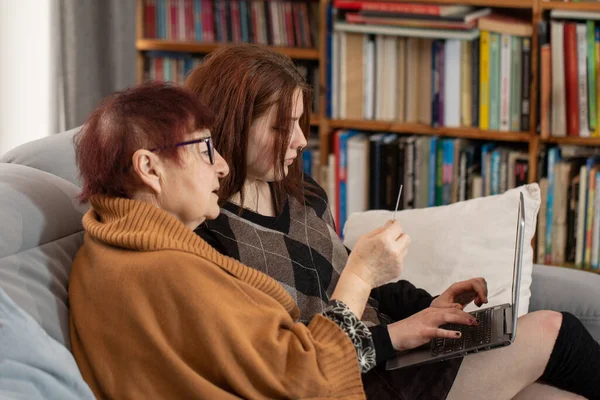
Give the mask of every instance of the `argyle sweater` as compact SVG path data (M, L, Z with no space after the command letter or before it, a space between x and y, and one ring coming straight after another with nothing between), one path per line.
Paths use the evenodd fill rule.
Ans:
M228 202L224 204L220 215L214 220L207 221L197 228L195 232L220 252L233 258L272 277L284 287L296 302L300 311L300 322L309 322L313 315L324 312L347 261L349 252L337 235L325 191L309 177L305 177L305 183L311 184L311 190L306 189L304 205L289 196L281 213L274 217L263 216ZM372 291L362 319L372 332L378 364L394 356L394 350L385 324L400 320L426 308L431 304L433 297L421 289L417 289L408 282L403 280L376 288Z

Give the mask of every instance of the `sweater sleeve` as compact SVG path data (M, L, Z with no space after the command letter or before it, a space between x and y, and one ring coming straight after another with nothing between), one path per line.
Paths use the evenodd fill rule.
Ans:
M211 262L192 255L166 251L156 255L162 268L138 268L127 280L127 289L106 293L102 315L89 315L88 320L100 318L106 328L96 327L87 337L94 337L96 341L86 341L85 356L95 368L101 368L108 358L113 364L101 375L97 370L90 373L94 376L103 375L108 378L110 391L97 390L112 398L124 398L134 392L141 398L219 398L233 395L248 399L269 398L317 398L326 397L363 399L364 395L356 352L352 342L337 324L320 314L315 316L308 325L296 322L279 302L264 292L232 276Z
M429 307L434 298L428 292L423 289L418 289L408 281L404 280L399 281L387 284L372 290L371 295L379 304L379 311L391 317L395 322L406 318Z

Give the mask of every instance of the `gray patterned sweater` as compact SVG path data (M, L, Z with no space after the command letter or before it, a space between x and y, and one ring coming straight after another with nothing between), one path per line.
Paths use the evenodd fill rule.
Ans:
M325 191L309 177L305 177L305 182L312 188L306 192L304 205L289 196L281 213L275 217L267 217L228 203L224 205L218 218L204 223L195 232L221 252L274 278L287 290L297 303L300 311L300 321L308 322L314 314L325 312L340 275L347 261L349 252L336 233ZM371 329L378 364L395 355L385 324L405 318L429 306L433 298L426 291L416 288L407 281L398 281L373 290L361 320Z

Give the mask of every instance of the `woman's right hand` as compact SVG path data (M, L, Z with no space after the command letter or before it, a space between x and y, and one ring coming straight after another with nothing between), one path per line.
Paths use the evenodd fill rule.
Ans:
M448 338L455 339L460 338L460 332L451 330L441 329L440 326L446 324L478 325L478 322L474 316L457 308L440 308L430 307L402 320L388 325L388 330L394 349L398 351L406 350L415 348L427 343L435 338Z
M403 230L400 224L396 221L389 221L384 226L364 235L359 238L348 259L345 270L354 274L372 288L378 287L398 278L402 270L404 259L407 253L410 242L410 237Z

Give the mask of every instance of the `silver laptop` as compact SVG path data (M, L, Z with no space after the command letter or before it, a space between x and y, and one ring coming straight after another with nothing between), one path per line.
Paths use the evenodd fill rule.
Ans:
M523 194L520 192L513 272L512 295L512 304L503 304L471 312L481 323L477 326L454 324L441 325L441 328L462 331L462 336L457 339L451 339L437 338L422 346L410 350L398 352L396 357L387 361L386 369L391 370L416 365L441 361L509 345L515 340L518 314L519 293L520 287L524 238L525 215Z

